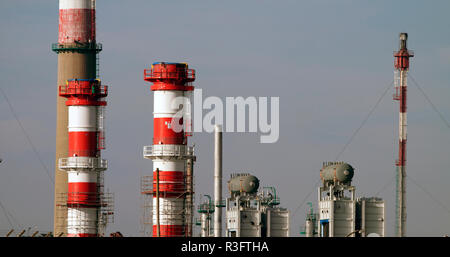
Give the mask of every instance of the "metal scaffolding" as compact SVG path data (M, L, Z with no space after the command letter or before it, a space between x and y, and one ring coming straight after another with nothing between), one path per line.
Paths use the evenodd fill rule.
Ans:
M174 203L169 201L159 201L159 219L179 224L181 224L186 236L192 236L192 229L194 222L192 210L194 209L194 193L192 190L194 187L194 177L186 173L183 177L183 181L166 183L167 179L163 175L159 175L159 189L158 191L157 181L153 175L146 175L141 177L141 207L142 211L141 224L141 232L143 236L156 236L157 225L157 218L153 217L158 215L157 210L158 210L157 206L158 199L178 199L180 203L179 207L174 207ZM188 186L188 182L191 183L192 186Z
M59 219L64 219L57 223L62 225L57 228L64 229L68 228L68 224L74 224L72 225L84 229L90 229L97 230L98 237L102 237L106 235L106 228L108 224L114 223L114 193L109 192L104 192L103 173L101 172L98 177L98 193L87 193L79 192L70 194L69 192L59 194L56 200L56 209ZM98 207L97 218L95 222L92 222L84 219L83 212L80 210L88 207ZM67 204L69 198L81 198L85 199L83 204ZM65 215L70 207L73 211L71 216ZM64 237L68 235L60 235Z

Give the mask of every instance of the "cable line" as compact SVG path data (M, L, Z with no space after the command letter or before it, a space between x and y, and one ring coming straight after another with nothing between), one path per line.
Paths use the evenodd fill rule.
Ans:
M350 138L341 150L337 155L335 159L336 162L353 140L357 134L365 124L375 110L378 106L381 101L387 93L388 91L392 86L394 82L392 79L392 82L387 86L382 94L378 99L374 106L367 115L360 125L354 132ZM293 213L293 217L295 215L299 209L303 206L306 201L313 192L320 182L320 178L315 184L313 188L308 194L302 201L298 207L297 207Z
M49 170L40 156L36 148L32 142L30 137L23 126L15 112L13 107L7 96L1 87L0 86L0 90L4 97L13 115L22 131L31 147L33 151L37 157L41 165L46 172L49 178L52 182L53 185L54 181L50 174Z
M386 88L383 93L379 98L374 107L373 107L365 118L360 125L354 132L347 143L346 143L342 149L338 154L335 159L336 162L353 140L356 135L365 124L377 107L381 101L388 91L392 86L394 82L393 80Z
M436 113L438 114L441 119L445 124L448 128L450 128L450 124L445 118L442 114L437 108L426 94L422 88L419 85L413 77L409 74L409 76L414 83L415 85L419 90L427 101L431 106Z
M408 174L407 179L408 179L412 182L423 191L434 201L439 205L449 214L450 214L450 210L446 205L441 202L429 192L426 188L422 186L415 180L409 175Z

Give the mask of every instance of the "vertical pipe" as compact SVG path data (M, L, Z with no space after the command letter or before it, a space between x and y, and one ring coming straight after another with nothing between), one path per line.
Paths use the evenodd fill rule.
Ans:
M361 205L361 232L360 232L362 237L366 237L366 200L362 200Z
M336 235L334 235L335 217L335 212L334 207L335 201L330 201L330 211L329 226L328 231L329 229L328 236L329 237L333 237Z
M207 213L202 213L201 216L201 237L209 237L209 235L208 230L209 230L207 222Z
M221 204L222 196L222 127L219 125L215 125L215 145L214 158L215 162L214 177L215 206L214 219L214 237L222 237L222 208Z
M237 219L236 223L237 225L236 237L240 237L241 235L241 217L240 198L241 197L237 196L235 202L236 200L236 209L235 207Z
M156 171L156 206L156 213L157 231L157 237L160 237L160 212L159 203L160 205L159 198L159 168L157 168Z
M194 159L190 158L186 160L186 192L187 196L186 201L186 211L187 227L186 236L190 237L192 236L193 216L193 193L194 195L193 188L193 167Z
M227 197L225 206L226 214L225 231L225 237L230 237L229 229L229 225L228 218L227 218L230 212L230 198L228 198Z

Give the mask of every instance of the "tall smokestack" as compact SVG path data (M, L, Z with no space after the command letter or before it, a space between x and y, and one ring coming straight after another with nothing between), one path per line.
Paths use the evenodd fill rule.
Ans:
M104 149L104 133L103 129L104 107L107 102L103 100L107 95L108 87L101 85L99 80L80 80L74 79L68 81L67 85L60 86L60 96L67 98L66 104L69 110L68 124L69 146L69 153L67 157L59 159L59 169L66 171L68 174L68 190L67 197L64 198L66 204L60 205L67 207L67 236L72 237L95 237L102 236L102 224L106 225L103 214L109 215L101 210L108 205L105 200L103 193L103 173L107 168L107 161L101 158L101 149Z
M188 159L195 161L193 147L187 146L187 138L191 133L187 128L190 124L190 120L184 117L190 117L189 108L184 103L194 88L191 83L195 80L195 71L191 69L184 63L170 63L158 62L153 64L151 69L144 70L144 80L154 84L149 88L154 92L153 146L144 146L143 157L153 161L153 171L159 169L159 188L156 187L156 177L154 173L152 186L145 182L142 190L143 194L152 196L153 200L152 210L153 230L153 236L157 235L157 229L156 220L159 219L159 233L161 237L184 237L190 235L190 224L191 215L186 205L191 203L188 191L193 192L193 188L188 188L186 181L193 178L187 178L187 169L186 164ZM159 209L156 209L156 188L159 193ZM183 117L178 117L179 111L183 111ZM144 224L150 223L144 220Z
M222 127L219 125L215 125L215 142L214 159L215 163L214 167L214 192L215 202L214 223L214 237L222 237L222 202L221 204L222 198Z
M394 100L399 101L399 157L396 163L397 182L396 187L396 226L395 230L396 236L401 237L406 236L406 153L407 131L407 73L409 69L409 58L414 56L413 52L409 51L407 48L407 33L400 33L399 40L400 38L400 49L394 53L395 63L394 61L395 71L395 89Z
M52 50L58 54L58 72L57 85L66 85L66 81L73 79L96 79L98 76L96 67L97 61L97 55L101 50L101 45L96 43L95 4L95 0L59 0L59 24L58 43L52 44ZM69 142L67 127L68 127L68 109L65 103L65 99L59 95L57 90L57 112L56 135L55 177L54 206L54 234L59 235L63 232L63 236L67 235L67 212L60 212L58 206L65 203L59 203L60 196L68 193L68 177L67 173L59 170L58 165L58 160L68 156Z

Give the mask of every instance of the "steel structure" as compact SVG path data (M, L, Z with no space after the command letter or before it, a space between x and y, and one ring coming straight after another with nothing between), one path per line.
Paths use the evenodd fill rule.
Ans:
M306 219L304 229L303 231L300 231L300 234L304 234L306 238L307 237L316 237L317 235L318 229L317 222L318 218L318 214L314 212L314 210L311 202L308 202L308 204L310 207L310 208L306 214Z
M230 192L230 196L226 201L226 237L289 237L289 212L287 209L278 207L280 201L277 195L274 187L265 187L258 193L259 184L259 180L254 176L244 173L239 174L232 174L231 178L228 183L228 187Z
M345 237L355 230L355 187L350 184L353 177L354 171L353 167L346 163L342 162L325 162L320 172L320 176L322 180L323 185L318 188L319 209L318 232L319 237Z
M208 201L206 201L202 203L198 206L198 210L197 210L200 215L200 223L201 229L200 236L203 237L211 237L212 235L211 216L215 211L215 205L212 201L210 196L208 195L203 195L208 198Z
M68 156L59 160L59 169L68 172L68 193L62 195L59 206L67 209L67 237L94 237L101 236L102 228L108 221L108 216L112 215L110 195L105 196L103 189L103 173L107 168L107 161L101 158L101 149L104 149L104 107L106 103L104 99L108 93L108 87L101 85L100 81L87 79L81 80L74 79L66 82L68 84L59 86L59 96L67 98L66 104L68 108L68 129L69 139Z
M170 63L158 62L153 64L151 68L144 71L144 80L153 83L151 89L154 93L154 127L153 145L144 147L143 156L153 161L153 176L143 176L141 192L146 198L144 202L144 215L152 215L152 222L150 222L148 216L144 216L144 233L148 235L148 225L152 223L152 235L166 237L177 237L192 236L193 198L193 163L195 159L193 147L187 146L187 137L191 134L190 107L190 96L193 89L192 83L195 79L195 71L191 69L184 63ZM154 171L159 170L158 182ZM148 203L148 198L152 198L152 203Z
M407 131L407 75L409 68L409 58L414 56L413 52L407 49L407 40L408 36L407 33L400 33L400 40L399 51L394 52L395 80L394 78L395 89L394 100L399 101L399 156L396 162L396 176L397 180L396 187L396 225L395 232L396 236L401 237L406 236L406 153Z
M306 237L348 237L385 236L384 227L385 229L384 208L385 204L382 199L373 197L369 198L356 198L355 189L351 184L354 174L354 168L346 162L324 162L320 174L323 184L318 190L318 214L314 213L312 206L306 217L305 231L300 233L306 235Z
M52 45L52 50L58 54L58 72L57 85L64 85L66 81L74 78L81 79L95 79L99 77L98 72L98 54L102 49L102 45L96 42L96 17L95 0L59 0L59 23L58 42ZM67 212L60 212L59 207L61 203L59 203L62 194L67 194L68 190L68 176L66 172L59 172L58 160L68 156L69 140L67 129L68 123L68 109L65 103L65 99L57 94L57 112L56 135L55 171L54 206L54 234L58 235L62 234L67 236Z

